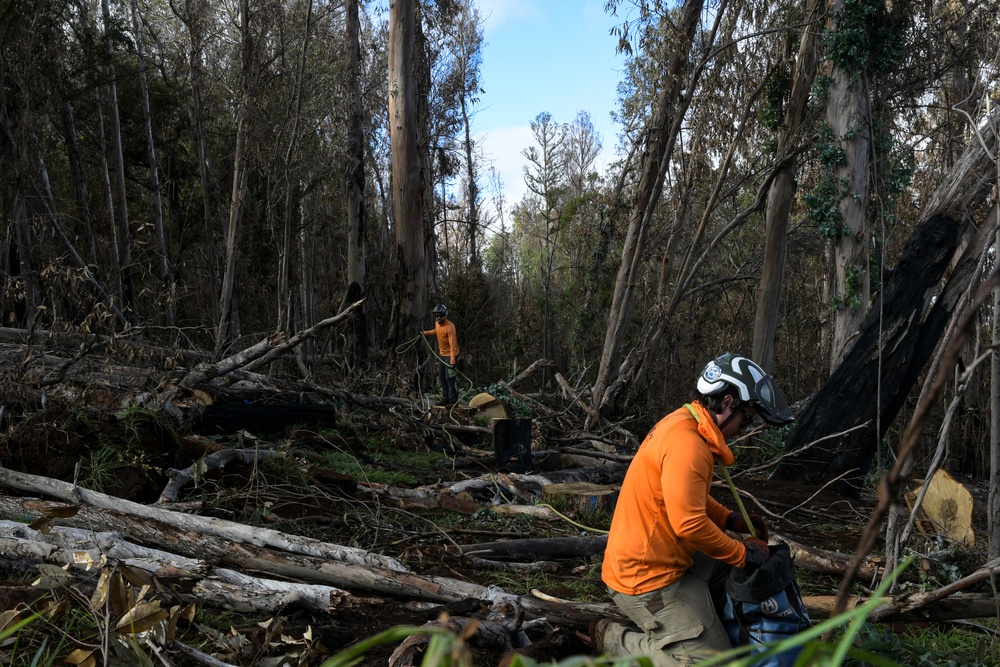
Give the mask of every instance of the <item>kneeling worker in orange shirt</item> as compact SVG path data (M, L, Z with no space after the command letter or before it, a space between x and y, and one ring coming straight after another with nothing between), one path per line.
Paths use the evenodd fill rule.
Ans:
M602 577L619 609L638 626L638 630L599 617L590 626L595 649L613 656L648 655L656 666L688 665L731 646L719 615L725 600L724 583L730 567L754 569L768 558L767 526L761 516L749 516L758 538L734 539L724 532L751 533L740 513L732 512L709 495L715 460L731 466L735 458L725 439L744 433L758 414L770 425L782 425L794 420L787 402L771 376L748 358L727 353L708 363L697 380L697 399L662 418L647 435L628 468L615 510L603 562Z

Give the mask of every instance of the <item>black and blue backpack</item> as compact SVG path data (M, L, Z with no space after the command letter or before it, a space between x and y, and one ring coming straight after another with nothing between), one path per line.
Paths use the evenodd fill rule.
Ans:
M726 583L727 597L722 620L733 646L753 645L757 654L767 650L766 645L786 639L810 626L810 621L796 584L793 561L787 543L770 547L770 556L763 566L748 574L744 569L733 568ZM753 663L754 667L792 667L801 652L800 647L762 658Z

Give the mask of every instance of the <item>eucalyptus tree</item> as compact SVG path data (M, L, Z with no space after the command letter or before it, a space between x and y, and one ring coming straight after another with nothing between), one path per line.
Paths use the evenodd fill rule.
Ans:
M976 71L976 84L964 90L992 90L996 85L996 68L981 66L996 53L977 37L995 31L995 13L978 4L961 13L944 3L921 8L928 14L889 15L907 29L888 35L871 29L886 26L880 21L869 21L867 36L889 41L882 52L895 53L900 60L879 78L885 91L872 99L896 113L889 116L894 134L919 141L912 186L899 198L918 221L910 230L898 219L895 237L906 240L891 271L883 271L881 287L844 359L802 411L798 427L788 436L787 448L797 454L780 465L777 474L786 478L818 480L850 472L855 483L868 470L922 372L933 375L938 369L925 367L979 275L986 245L992 241L990 229L979 225L986 195L991 186L996 152L996 108L986 112L967 95L963 104L940 105L942 91L959 92L951 85L960 73ZM874 153L873 179L881 194L909 184L908 171L880 150ZM861 44L869 56L879 54L878 40ZM947 122L943 112L967 119L965 126ZM964 149L956 160L955 147L960 132L964 132ZM853 428L850 433L831 441L827 437ZM817 439L824 443L799 452ZM838 407L850 404L852 409L846 413ZM888 217L888 209L882 209L879 218ZM974 134L969 127L974 123L980 128ZM856 38L847 43L858 50Z
M30 137L32 132L31 107L42 79L39 69L43 63L34 57L43 38L40 33L51 26L50 5L25 1L9 3L5 15L5 28L0 39L0 188L2 212L4 253L2 259L3 285L4 293L17 296L13 299L3 299L3 321L34 327L43 303L39 282L40 267L34 257L34 241L27 199L31 193L30 185L37 161L31 159Z
M612 300L598 373L592 388L591 414L603 413L613 407L615 395L620 388L615 383L621 371L624 346L635 302L635 290L640 281L646 241L661 193L669 159L681 130L683 118L684 90L690 92L696 83L689 78L688 66L695 35L702 18L703 0L686 0L671 24L674 28L669 55L660 80L653 114L639 139L642 144L642 164L635 190L631 196L627 230ZM607 6L613 10L619 3L613 0Z
M579 111L573 121L566 126L566 135L564 145L566 177L568 193L571 197L582 197L589 188L592 181L592 177L596 176L596 162L601 152L603 139L593 124L589 111Z
M414 69L416 60L417 0L391 0L389 14L389 121L392 162L392 202L396 240L397 284L399 291L396 303L396 319L390 340L402 341L417 333L427 305L428 266L424 243L423 199L424 195L418 139L418 90Z
M236 297L236 286L240 240L248 186L247 142L250 119L256 93L260 50L259 37L251 30L259 30L264 26L257 26L252 20L250 0L239 0L238 11L238 32L240 48L240 69L235 128L235 143L233 155L232 182L228 223L225 232L225 255L223 279L220 291L218 318L215 331L215 356L220 357L226 349L239 335L240 331Z
M170 8L187 30L188 40L187 55L187 84L190 88L191 122L197 159L204 231L202 243L202 252L205 257L205 279L196 282L200 285L208 285L211 322L221 322L220 305L218 251L215 239L216 229L222 229L227 216L213 162L207 127L210 120L206 99L209 78L206 74L203 63L212 61L206 52L206 33L213 33L212 23L213 19L210 4L202 0L170 0Z
M472 133L473 108L479 101L480 88L479 79L482 61L483 32L482 21L477 7L470 0L466 0L460 10L455 25L455 70L462 74L458 98L462 128L461 142L465 161L464 183L466 206L465 222L468 230L469 262L472 266L480 266L480 256L478 240L480 232L480 207L481 199L479 183L478 158Z
M346 85L350 111L347 133L348 151L348 178L346 204L346 214L348 230L348 255L346 281L347 285L340 310L363 297L366 291L367 250L366 237L365 182L365 146L362 91L361 36L360 0L346 0L345 39L347 47L347 81ZM355 359L363 358L367 350L368 340L364 310L362 308L355 320L352 350Z
M825 8L824 0L805 0L800 11L788 16L786 21L799 27L799 43L795 59L782 64L782 70L787 67L791 71L775 75L775 81L788 83L787 100L783 91L777 93L776 109L771 115L774 123L776 152L773 171L767 193L765 213L765 249L755 317L752 356L763 368L771 370L773 366L775 338L778 320L778 310L786 261L789 218L795 194L798 158L803 142L804 121L816 70L821 33L819 21Z
M115 47L115 35L125 32L118 26L118 21L111 13L109 0L101 0L104 40L108 58L108 91L111 120L111 135L115 174L115 187L114 214L111 219L115 222L113 246L116 250L116 264L115 269L120 278L121 296L124 311L132 316L130 312L134 306L134 294L132 256L132 237L130 229L126 189L125 163L122 145L121 117L118 96L118 86Z

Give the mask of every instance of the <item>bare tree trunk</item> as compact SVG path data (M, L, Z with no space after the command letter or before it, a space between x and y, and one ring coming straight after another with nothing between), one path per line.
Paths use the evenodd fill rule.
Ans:
M365 143L363 129L363 112L361 88L361 65L359 0L346 0L346 37L349 51L348 66L348 91L351 101L348 137L349 174L347 198L348 250L347 285L341 308L364 297L367 276L366 213L364 201L365 177L364 165L365 153ZM350 357L357 361L366 357L368 346L367 325L364 310L360 309L352 322L352 335L348 344Z
M475 164L473 152L473 142L471 136L470 120L467 107L467 95L475 91L466 91L460 96L461 112L464 130L464 143L466 162L466 194L468 210L466 223L468 227L469 257L469 265L477 268L480 264L480 260L477 247L477 240L479 216L478 204L479 190L476 181Z
M211 316L213 322L220 321L219 306L220 302L216 246L214 235L215 230L212 199L214 181L210 178L209 167L209 152L204 127L201 80L202 76L200 63L202 56L202 41L201 16L195 12L192 0L186 0L183 12L171 2L171 6L178 17L185 25L189 33L190 45L188 56L188 64L192 98L191 118L194 131L194 137L197 149L204 221L204 242L207 265L207 282L210 290Z
M277 331L290 333L293 296L290 283L292 274L293 240L296 236L293 227L296 188L293 166L297 151L302 102L302 90L304 83L306 63L311 34L312 9L313 3L309 0L308 4L298 71L295 86L295 96L292 123L284 161L285 200L284 213L283 241L280 255L278 277L278 306Z
M752 352L753 359L765 369L770 370L773 364L779 305L786 259L788 218L795 191L796 160L793 156L795 140L804 119L813 80L815 76L817 53L822 32L821 26L814 24L825 9L825 3L820 0L808 0L805 10L805 23L796 60L791 92L786 108L782 130L777 139L777 155L775 173L768 192L765 213L764 261L762 265L760 287L757 296Z
M117 207L117 225L118 246L119 254L116 268L121 277L121 290L122 308L129 318L133 316L131 312L134 306L134 291L131 264L131 239L125 185L125 177L120 118L117 91L117 78L113 48L110 37L112 19L108 0L102 0L105 37L109 62L109 80L108 85L112 127L111 131L115 163Z
M145 68L145 59L137 0L131 0L131 10L133 30L139 63L139 79L142 96L142 102L148 154L150 166L154 216L154 228L159 259L161 296L166 324L171 330L170 335L172 340L176 340L176 332L172 330L175 323L173 281L171 276L169 256L164 229L162 199L158 165L153 135L148 86Z
M122 292L122 276L117 267L121 266L117 217L111 180L110 169L107 158L107 140L105 128L103 108L103 98L99 89L95 93L95 104L98 144L100 149L101 175L105 202L108 214L109 225L111 229L111 247L114 287L115 296L120 300Z
M597 378L592 391L593 413L599 413L611 407L613 396L609 390L618 376L626 333L633 309L635 288L639 281L646 240L656 204L661 194L668 161L679 127L676 110L685 84L684 71L688 63L692 41L701 16L704 0L685 0L677 25L677 33L663 78L663 86L659 94L654 118L646 133L646 144L641 176L632 205L626 236L609 314L609 319Z
M237 265L244 204L247 192L247 174L246 155L247 127L249 120L254 73L256 63L254 38L250 31L250 0L240 0L241 67L241 95L236 121L236 141L234 151L233 173L228 225L226 237L226 260L220 297L219 316L216 332L215 355L220 358L227 345L239 336L238 322L235 316L235 292Z
M830 344L830 369L835 368L843 358L846 349L862 322L871 297L869 262L870 224L868 217L869 195L869 169L871 128L871 106L866 75L852 73L834 65L832 73L832 84L828 90L827 119L835 140L843 146L845 163L832 166L833 179L847 185L838 204L842 226L832 237L831 295L833 308ZM844 0L835 0L830 14L836 16L843 10Z
M392 166L393 211L396 231L399 299L397 305L398 315L392 335L397 342L411 337L419 331L420 318L426 310L427 288L422 207L423 191L418 143L418 116L416 83L414 77L416 0L391 0L390 5L389 83L389 107Z
M995 315L1000 312L1000 288L994 292L993 308L992 339L993 354L991 360L990 399L990 445L988 501L987 505L988 527L988 558L992 560L1000 557L1000 321ZM1000 154L996 159L996 169L995 176L997 183L994 187L1000 189ZM995 237L994 246L995 250L994 257L1000 257L1000 232ZM997 223L1000 227L1000 207L996 207Z

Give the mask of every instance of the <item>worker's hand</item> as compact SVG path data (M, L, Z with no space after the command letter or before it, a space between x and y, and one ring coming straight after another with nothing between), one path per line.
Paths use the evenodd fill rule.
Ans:
M763 566L769 556L769 549L767 543L757 538L749 538L743 541L746 551L744 569L750 572Z
M726 529L735 532L745 534L751 534L749 528L741 513L733 511L728 515L726 522ZM765 520L762 516L755 514L749 514L750 522L754 529L755 533L754 537L760 538L766 543L769 538L769 531L768 526Z
M449 377L455 378L457 375L457 370L454 365L448 365L447 368L447 373Z

